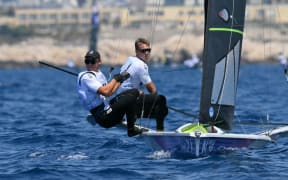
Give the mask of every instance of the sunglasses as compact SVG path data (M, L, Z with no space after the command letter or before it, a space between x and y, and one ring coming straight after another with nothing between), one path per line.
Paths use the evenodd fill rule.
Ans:
M91 64L97 64L95 63L100 61L99 60L91 59L87 58L89 59L85 59L85 63L86 65Z
M151 52L151 48L147 48L145 49L138 49L139 52L144 53L148 53L146 52L150 53Z

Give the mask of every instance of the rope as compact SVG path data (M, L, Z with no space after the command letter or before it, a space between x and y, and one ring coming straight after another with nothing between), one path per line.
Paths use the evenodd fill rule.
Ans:
M159 96L156 96L156 97L153 102L152 106L148 115L148 118L150 118L153 110L155 106L155 104Z
M145 103L145 94L143 93L144 94L140 94L140 96L143 96L142 106L140 120L139 118L139 122L138 124L141 125L141 123L140 123L143 119L144 117ZM150 109L150 111L147 117L148 118L150 118L152 114L152 112L155 106L156 102L158 98L159 97L155 98L152 105ZM150 123L148 123L152 121L148 121L147 127L151 126L150 125Z

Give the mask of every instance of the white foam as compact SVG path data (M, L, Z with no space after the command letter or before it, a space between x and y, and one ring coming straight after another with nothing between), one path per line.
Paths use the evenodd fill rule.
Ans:
M165 151L161 150L162 151L154 151L153 154L149 155L148 158L157 159L163 159L170 158L171 157L171 153L169 151Z
M78 153L66 155L62 155L57 159L60 160L82 160L87 159L90 157L88 156L84 153L80 152L78 152Z

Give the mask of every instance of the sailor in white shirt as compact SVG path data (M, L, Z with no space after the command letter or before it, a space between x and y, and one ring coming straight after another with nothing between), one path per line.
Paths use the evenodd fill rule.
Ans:
M156 87L151 78L149 74L149 69L147 63L150 57L151 50L149 41L143 38L140 38L135 41L135 48L136 56L130 57L129 56L127 60L121 68L121 72L127 72L131 75L126 81L122 83L116 94L122 93L130 89L134 89L135 88L141 90L144 85L150 94L145 94L142 92L137 102L137 118L156 118L156 128L159 132L164 130L164 119L168 113L168 108L166 104L166 100L165 96L161 95L157 95L157 91Z
M278 55L278 57L277 57L281 65L282 65L284 69L284 73L287 83L288 81L288 62L285 56L281 51Z
M108 97L112 95L118 88L122 82L129 78L130 74L126 72L119 74L114 75L113 79L108 83L104 74L100 71L99 67L101 63L101 59L100 55L97 51L91 50L86 53L85 58L85 62L87 70L79 73L77 81L78 93L80 98L85 106L91 113L94 117L96 122L101 126L105 128L109 128L121 123L122 120L125 114L126 115L127 121L127 133L129 137L142 133L142 129L139 129L134 126L136 119L136 115L137 111L136 102L139 97L139 91L136 89L132 89L124 93L120 94L109 101Z

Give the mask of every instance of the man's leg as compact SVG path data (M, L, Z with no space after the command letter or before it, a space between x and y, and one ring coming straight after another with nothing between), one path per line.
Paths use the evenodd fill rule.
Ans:
M147 94L141 94L139 98L137 104L137 116L141 118L155 118L156 120L156 129L159 131L163 131L164 129L164 120L168 113L168 109L166 104L166 100L165 96L161 95Z
M124 92L115 97L112 101L111 99L112 104L111 105L112 109L126 114L127 122L127 133L129 137L134 136L138 134L142 133L141 129L136 128L135 126L135 122L137 118L137 112L136 114L137 106L136 102L139 96L139 92L137 89L133 89Z

